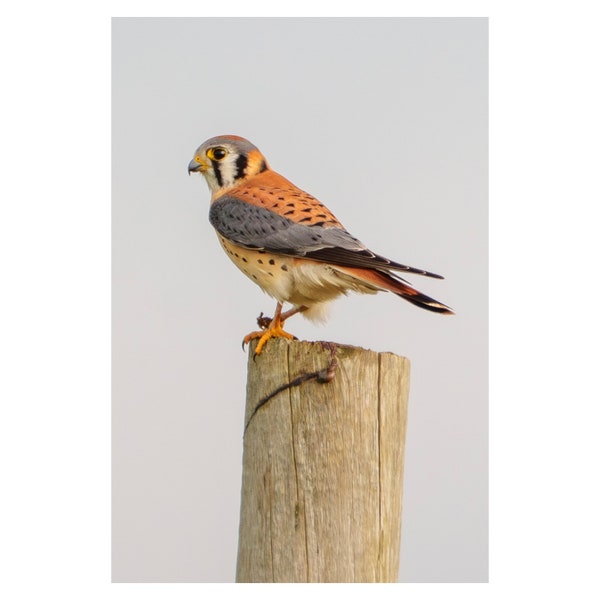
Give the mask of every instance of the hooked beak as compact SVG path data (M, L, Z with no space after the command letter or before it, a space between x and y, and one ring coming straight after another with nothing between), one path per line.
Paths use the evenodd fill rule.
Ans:
M190 162L188 166L188 174L191 174L193 172L199 172L203 173L207 167L206 163L199 158L200 157L195 156Z

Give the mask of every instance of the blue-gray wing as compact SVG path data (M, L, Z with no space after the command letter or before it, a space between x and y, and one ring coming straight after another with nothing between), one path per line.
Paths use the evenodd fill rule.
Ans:
M362 243L342 228L326 228L296 223L265 208L256 206L226 195L212 204L209 215L210 222L220 234L230 241L245 247L269 250L280 253L302 256L319 249L337 247L355 251L367 249Z
M230 196L224 196L212 203L209 214L209 220L218 233L228 240L242 247L270 251L275 253L308 258L348 267L358 267L385 270L400 270L440 278L439 275L397 263L374 253L343 228L335 227L312 226L294 222L265 208L253 205Z

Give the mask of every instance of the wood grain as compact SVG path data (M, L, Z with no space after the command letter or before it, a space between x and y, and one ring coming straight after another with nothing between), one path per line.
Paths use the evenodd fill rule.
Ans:
M254 359L251 346L249 353L240 528L237 571L237 582L394 582L398 576L404 452L409 381L409 360L389 353L380 353L353 347L277 339L269 341L262 354ZM337 362L333 381L322 384L316 375L330 365L333 353ZM256 406L271 395L270 399L256 411Z

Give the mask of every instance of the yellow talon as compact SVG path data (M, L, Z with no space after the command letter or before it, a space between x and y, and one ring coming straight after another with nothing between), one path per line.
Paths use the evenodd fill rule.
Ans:
M294 336L283 329L283 322L279 321L276 324L274 319L272 323L265 331L255 331L245 336L243 340L243 345L248 344L251 340L255 339L259 340L255 350L255 356L261 353L264 346L269 339L277 337L282 337L288 339L294 339Z
M303 306L293 308L282 314L282 303L278 301L273 318L263 317L262 311L257 320L258 325L262 328L262 331L251 332L243 338L242 347L249 343L252 339L258 339L258 343L255 350L255 356L261 353L264 346L269 339L276 337L281 337L292 340L297 338L288 332L284 331L283 326L287 318L297 313L307 309Z

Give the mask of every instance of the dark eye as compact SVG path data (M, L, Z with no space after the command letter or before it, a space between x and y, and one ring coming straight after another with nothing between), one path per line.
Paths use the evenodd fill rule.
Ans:
M221 147L215 147L217 148L213 148L211 153L213 158L216 160L222 160L227 154L227 150Z

